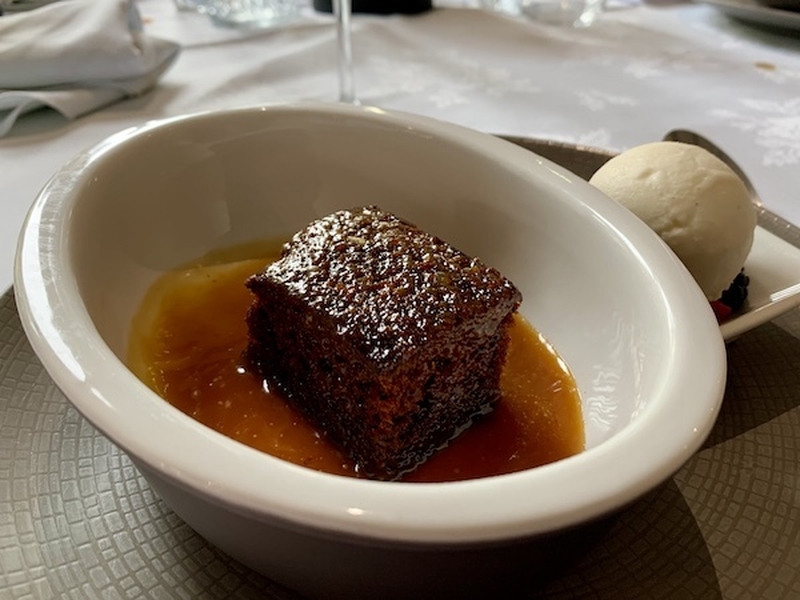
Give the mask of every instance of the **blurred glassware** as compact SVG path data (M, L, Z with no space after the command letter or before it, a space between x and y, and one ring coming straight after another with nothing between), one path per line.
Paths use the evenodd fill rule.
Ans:
M479 0L479 4L480 8L491 11L498 12L515 16L519 16L521 13L521 0Z
M604 0L481 0L482 8L515 16L522 16L538 22L554 25L577 27L586 27L594 23L603 10L604 6Z
M194 11L208 15L214 22L220 25L233 27L264 28L279 26L290 22L299 17L303 3L301 0L173 0L179 10Z
M188 11L199 11L204 3L204 0L174 0L175 5L179 10Z
M521 0L521 11L523 15L533 20L558 25L578 27L585 27L591 25L601 13L603 9L604 0Z
M433 6L431 0L313 0L313 8L319 12L333 12L336 18L338 53L339 95L339 101L345 103L360 104L355 92L352 46L351 19L353 12L371 13L387 15L395 13L410 14L416 14L430 10Z
M338 51L339 101L345 103L358 104L355 92L355 87L353 71L352 39L351 28L352 6L351 0L333 0L332 8L336 21L336 27Z

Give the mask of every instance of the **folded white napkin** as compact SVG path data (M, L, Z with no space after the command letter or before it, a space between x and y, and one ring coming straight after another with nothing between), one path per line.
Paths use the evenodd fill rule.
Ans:
M7 133L19 116L37 108L49 107L72 119L124 98L141 94L150 89L178 55L179 46L175 43L145 35L138 10L133 0L63 0L28 12L0 16L0 138Z

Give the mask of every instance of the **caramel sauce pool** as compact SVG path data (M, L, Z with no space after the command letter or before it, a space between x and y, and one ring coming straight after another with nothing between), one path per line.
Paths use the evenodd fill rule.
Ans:
M283 398L267 390L262 381L248 370L241 358L247 342L245 315L253 296L244 286L245 279L277 258L278 244L243 246L203 258L197 264L166 273L150 289L133 321L129 349L129 368L153 390L187 415L227 436L259 450L303 466L340 475L355 476L351 462ZM401 478L405 481L425 482L459 480L502 474L539 466L576 454L584 449L584 429L579 396L571 373L550 345L519 315L511 327L511 341L501 382L502 398L493 412L483 417L417 469ZM241 259L258 255L268 258Z

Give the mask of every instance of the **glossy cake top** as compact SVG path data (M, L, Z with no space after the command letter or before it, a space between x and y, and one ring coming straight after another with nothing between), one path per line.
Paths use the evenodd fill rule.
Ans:
M492 336L498 325L520 303L521 295L514 285L496 270L392 214L374 206L339 211L314 222L298 233L285 245L280 259L251 279L248 285L257 294L266 281L281 285L292 296L333 322L338 334L348 339L370 359L384 365L399 362L407 351L430 343L446 343L454 336Z

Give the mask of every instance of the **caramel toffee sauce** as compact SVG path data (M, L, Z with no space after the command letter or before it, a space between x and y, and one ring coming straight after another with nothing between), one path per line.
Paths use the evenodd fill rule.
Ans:
M235 440L296 464L340 475L355 476L352 463L282 397L268 390L264 382L249 371L241 357L247 343L246 312L253 298L243 281L277 258L280 245L267 243L238 247L204 257L198 263L166 273L152 285L132 323L128 366L153 390L187 415ZM502 398L493 412L477 420L471 427L402 480L420 482L461 480L519 471L562 459L584 450L584 430L579 396L572 375L554 350L521 316L517 316L511 329L511 341L502 380Z

